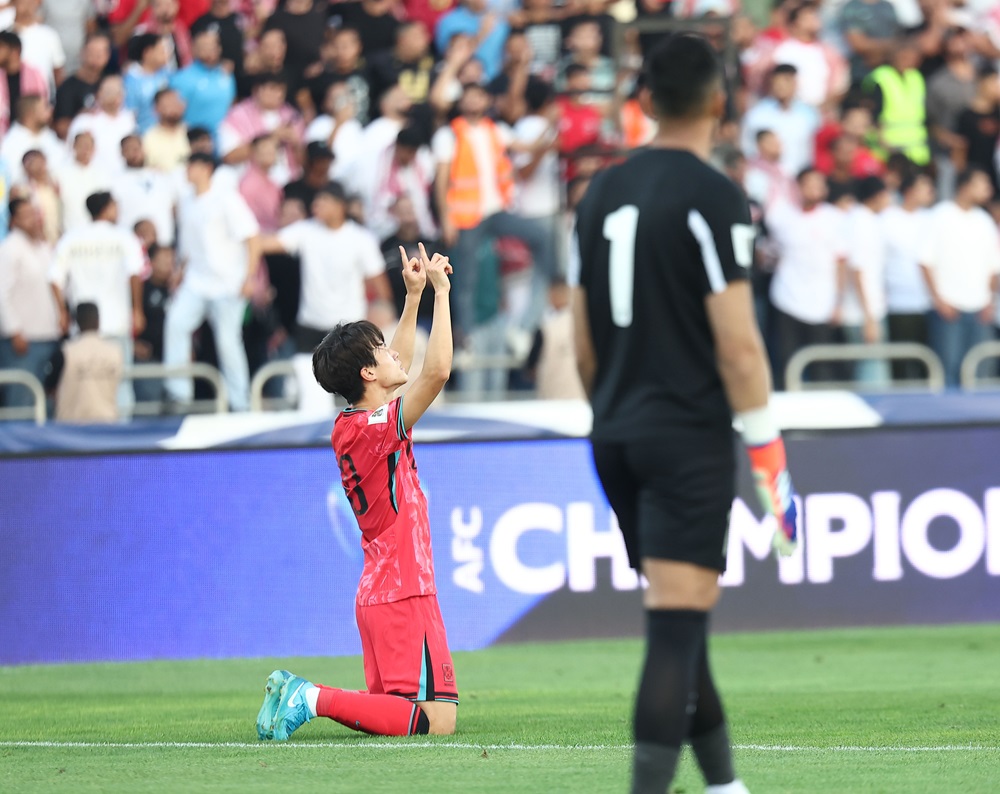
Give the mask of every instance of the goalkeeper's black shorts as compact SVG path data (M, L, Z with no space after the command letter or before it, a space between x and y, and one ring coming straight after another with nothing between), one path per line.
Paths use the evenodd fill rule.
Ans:
M639 569L642 557L691 563L723 572L726 564L726 541L730 513L735 493L735 438L731 432L683 430L671 435L669 441L659 440L614 442L591 441L595 466L608 500L618 519L632 567Z

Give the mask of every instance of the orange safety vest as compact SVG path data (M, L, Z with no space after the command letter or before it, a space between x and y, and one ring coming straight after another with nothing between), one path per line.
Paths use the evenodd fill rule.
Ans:
M455 153L451 165L447 195L447 212L451 221L457 229L472 229L482 221L482 205L480 193L480 178L469 137L470 125L466 119L459 117L450 124L456 140ZM513 198L514 183L512 166L494 123L486 118L478 123L486 126L494 143L494 159L499 193L505 207L509 206Z
M646 116L637 100L632 99L625 102L621 109L621 121L624 146L629 149L637 148L648 143L653 133L653 122Z

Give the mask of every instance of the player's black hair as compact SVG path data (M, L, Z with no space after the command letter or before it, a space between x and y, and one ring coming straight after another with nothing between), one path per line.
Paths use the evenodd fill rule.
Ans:
M871 175L863 178L857 181L854 186L854 194L858 201L862 203L867 202L886 190L885 182L878 176Z
M83 302L77 305L75 314L77 324L82 332L99 330L99 310L97 305L92 302Z
M683 119L697 116L704 111L707 102L722 80L723 74L721 62L707 40L699 36L687 34L678 34L669 37L655 45L646 58L644 69L648 86L656 109L666 118Z
M145 33L133 37L129 40L127 48L129 60L140 64L147 51L154 48L159 45L161 38L158 34L152 33Z
M91 217L96 221L113 201L111 193L107 191L100 191L88 196L86 200L86 206Z
M376 366L375 349L386 343L380 329L368 320L337 324L314 350L312 359L314 375L317 381L327 392L340 395L353 405L364 397L365 383L360 373L363 368Z

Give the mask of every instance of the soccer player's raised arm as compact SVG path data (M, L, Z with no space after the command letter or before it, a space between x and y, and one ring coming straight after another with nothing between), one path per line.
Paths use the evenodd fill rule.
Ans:
M441 391L450 377L453 353L453 341L450 308L450 283L449 274L453 271L448 258L436 253L429 261L421 245L421 264L427 274L427 280L435 293L432 326L428 342L428 346L422 370L402 401L404 426L408 430L416 423Z
M408 258L404 248L400 246L403 279L406 289L406 295L404 307L391 342L390 347L398 353L400 363L405 371L409 371L413 359L416 331L417 315L423 291L426 285L427 274L418 258Z

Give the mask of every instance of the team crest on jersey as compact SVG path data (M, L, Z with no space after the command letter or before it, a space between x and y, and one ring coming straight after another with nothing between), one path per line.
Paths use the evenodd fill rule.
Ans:
M451 664L446 663L442 664L443 676L443 682L446 684L454 684L455 680L453 665Z
M371 414L368 419L368 425L381 424L387 423L388 417L388 405L383 405Z

